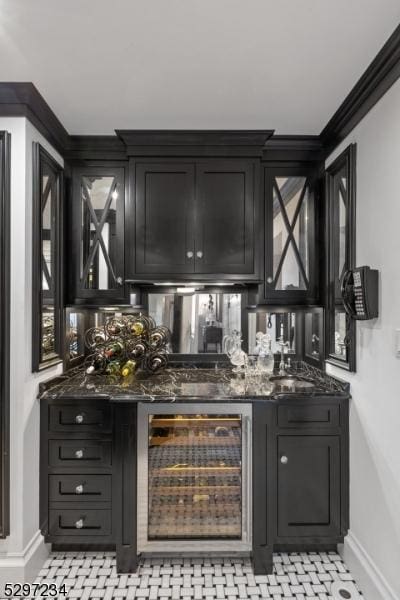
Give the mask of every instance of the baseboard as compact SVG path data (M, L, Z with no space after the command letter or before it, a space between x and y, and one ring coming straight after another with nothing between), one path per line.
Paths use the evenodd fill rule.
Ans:
M33 582L48 556L49 552L49 546L44 543L44 538L39 530L33 537L22 552L10 552L0 557L0 590L4 589L5 582L15 582L26 583Z
M344 544L339 546L339 552L350 570L356 581L358 586L362 593L365 600L400 600L399 596L395 592L387 581L384 576L354 534L350 531L344 540Z

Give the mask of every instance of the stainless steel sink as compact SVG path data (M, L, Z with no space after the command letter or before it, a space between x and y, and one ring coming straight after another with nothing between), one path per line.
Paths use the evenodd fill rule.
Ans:
M289 375L283 375L281 376L273 376L269 379L274 385L276 387L287 389L305 389L315 387L315 384L311 381L304 379L300 377Z

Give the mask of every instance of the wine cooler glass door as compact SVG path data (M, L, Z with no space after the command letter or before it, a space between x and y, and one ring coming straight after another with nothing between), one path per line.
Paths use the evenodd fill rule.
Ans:
M139 456L138 497L138 550L228 550L249 549L250 537L250 446L251 406L234 404L182 405L158 405L156 411L153 406L139 404L138 451Z

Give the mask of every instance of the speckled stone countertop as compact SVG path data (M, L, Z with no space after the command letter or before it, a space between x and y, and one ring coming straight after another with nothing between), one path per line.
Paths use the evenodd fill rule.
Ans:
M334 397L332 396L349 397L349 384L327 375L322 371L302 362L294 364L287 375L295 375L308 383L306 389L302 383L283 388L278 382L270 382L267 376L246 377L233 373L227 365L204 368L190 364L168 368L161 372L149 376L140 372L126 379L102 375L87 375L83 369L75 369L39 385L39 398L56 399L90 398L107 399L113 402L178 402L194 401L209 402L232 400L245 401L268 399L272 401L287 398Z

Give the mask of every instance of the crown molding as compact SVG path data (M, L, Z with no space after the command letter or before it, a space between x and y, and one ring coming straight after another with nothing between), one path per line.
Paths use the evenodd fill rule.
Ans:
M320 161L323 157L323 147L319 136L293 135L273 135L266 143L263 150L263 160L270 162L292 161L297 162Z
M338 109L321 132L320 137L325 150L325 156L329 155L332 151L354 128L397 80L400 76L400 25L399 25L370 64Z
M266 142L273 134L273 130L116 130L116 134L125 143L128 156L152 156L156 155L171 156L183 155L188 156L210 155L255 156L261 156Z
M69 134L32 82L0 82L0 116L25 117L30 121L47 140L60 154L64 154L66 148L69 142Z

